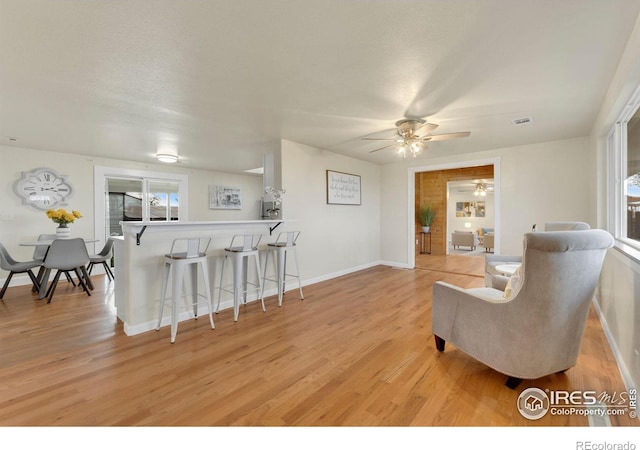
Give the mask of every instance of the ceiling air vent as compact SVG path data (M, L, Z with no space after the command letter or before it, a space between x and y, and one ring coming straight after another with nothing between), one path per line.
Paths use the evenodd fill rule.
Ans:
M525 116L527 117L523 117L510 120L514 126L519 126L532 124L534 122L532 117L530 116Z

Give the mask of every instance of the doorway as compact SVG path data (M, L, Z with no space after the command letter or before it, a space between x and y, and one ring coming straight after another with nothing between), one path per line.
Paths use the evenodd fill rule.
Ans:
M500 158L491 158L482 160L454 163L432 166L413 167L408 169L409 183L409 198L408 235L409 239L408 254L408 267L417 267L416 261L424 255L420 253L422 241L421 226L416 217L416 212L422 204L429 203L435 207L437 212L430 228L431 255L438 255L442 257L447 255L450 241L448 204L450 194L447 188L447 183L455 181L465 181L470 182L484 180L493 180L493 221L495 253L499 253L500 241ZM469 222L469 229L473 231L474 221L469 220L462 222L463 230Z

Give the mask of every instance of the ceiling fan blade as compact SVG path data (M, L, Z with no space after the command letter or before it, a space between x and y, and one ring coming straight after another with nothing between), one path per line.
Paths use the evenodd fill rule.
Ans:
M440 125L436 124L430 123L425 123L425 124L417 128L422 132L430 132L436 129Z
M391 141L395 141L398 139L396 138L360 138L363 140L376 140Z
M392 147L395 145L393 144L391 145L390 145L383 147L370 151L369 152L369 153L373 153L387 148Z
M428 136L422 138L423 141L438 141L451 139L458 138L468 137L470 134L470 132L458 132L454 133L451 133L438 135Z

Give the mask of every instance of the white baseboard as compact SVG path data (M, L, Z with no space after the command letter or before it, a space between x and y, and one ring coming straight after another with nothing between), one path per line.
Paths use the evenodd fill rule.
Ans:
M387 261L381 261L377 264L382 265L384 265L396 268L407 269L413 269L413 267L406 263L402 263Z
M123 329L126 335L131 336L154 330L156 329L157 321L153 320L142 323L132 326L127 323L123 323ZM233 299L229 298L225 300L221 299L219 311L233 308ZM193 320L193 314L189 311L182 311L179 315L178 322L189 320ZM170 317L167 313L167 306L165 306L165 313L161 323L161 327L170 326ZM260 300L257 293L252 293L247 296L247 303L252 303ZM266 298L277 294L277 289L273 288L269 289L265 288L264 296ZM287 282L287 287L286 292L298 289L298 282ZM199 304L198 309L205 312L198 317L206 317L208 311L205 305ZM213 301L214 311L217 300L217 294L218 290L214 289ZM214 315L214 323L216 319Z
M621 354L612 333L611 332L606 319L595 297L592 302L595 308L605 335L612 351L625 386L627 390L636 389L633 380Z

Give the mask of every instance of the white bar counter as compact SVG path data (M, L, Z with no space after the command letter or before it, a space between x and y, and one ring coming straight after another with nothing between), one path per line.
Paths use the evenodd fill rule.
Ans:
M220 221L185 222L180 221L166 222L120 222L123 232L123 237L114 237L115 273L115 303L118 318L123 322L126 335L133 335L155 329L159 311L160 292L164 266L164 255L168 253L174 239L188 237L212 237L208 253L209 274L212 298L217 301L218 274L225 247L229 245L234 234L263 234L261 246L273 240L287 220L270 220ZM183 307L180 313L180 320L187 320L191 317L190 308ZM223 306L233 301L223 296ZM206 306L200 306L202 313L206 313Z

